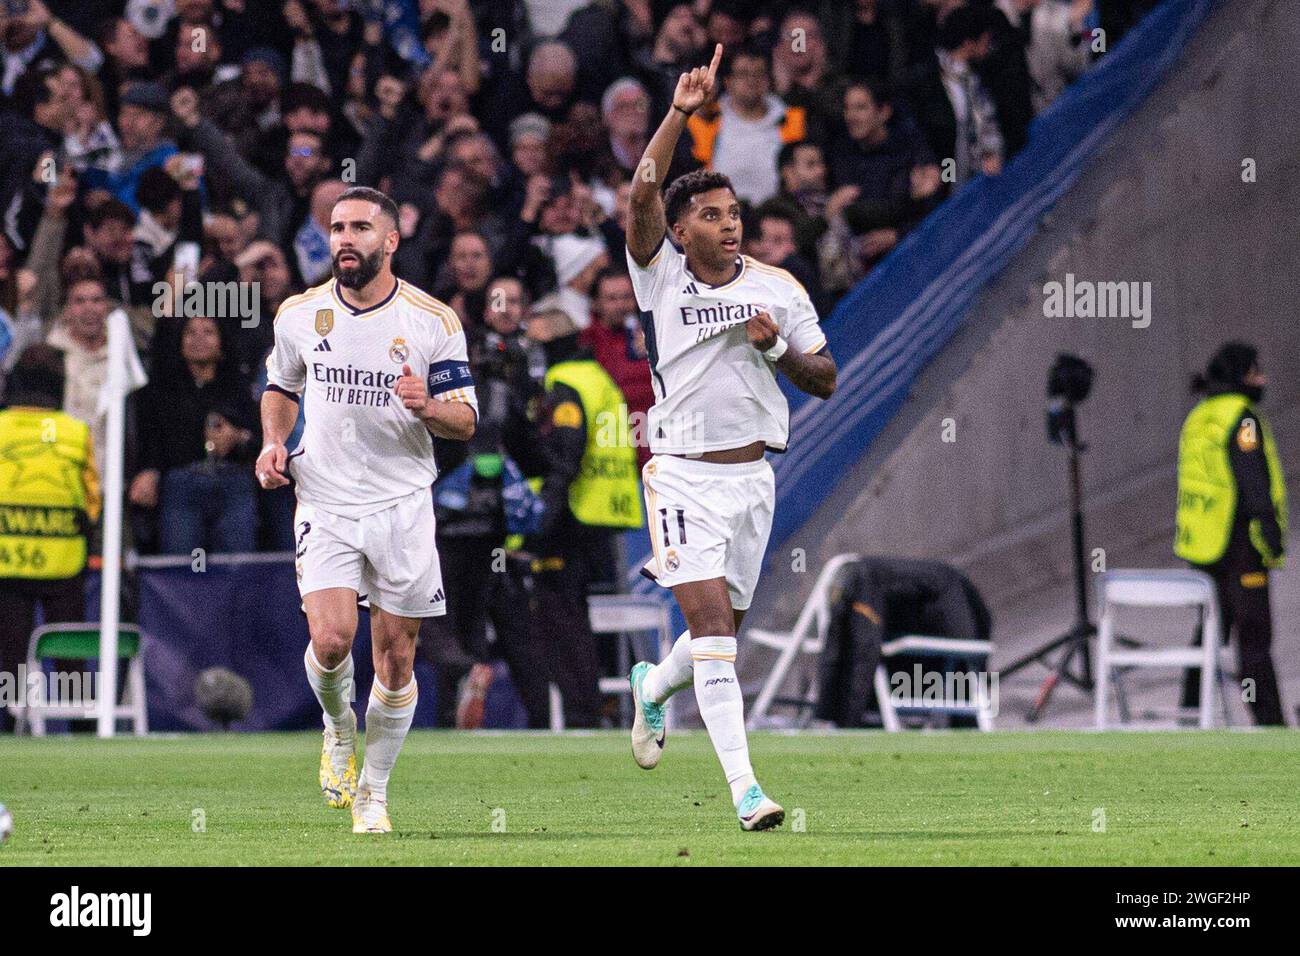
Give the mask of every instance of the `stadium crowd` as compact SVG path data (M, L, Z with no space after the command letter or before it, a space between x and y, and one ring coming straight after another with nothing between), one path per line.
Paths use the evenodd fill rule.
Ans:
M611 529L587 521L569 494L588 444L581 391L547 373L559 363L595 359L617 386L630 423L641 421L654 398L623 248L629 185L681 71L706 62L714 43L724 44L721 96L694 115L665 181L702 164L729 175L745 208L745 254L795 275L823 315L952 191L979 174L996 175L1026 142L1031 121L1151 4L1139 0L810 0L804 3L693 0L15 0L0 7L0 212L0 380L12 374L32 345L48 344L62 355L62 410L89 425L94 449L104 447L98 398L106 370L108 315L124 308L151 381L130 400L126 465L130 546L143 552L293 550L292 489L259 490L249 467L260 445L257 410L277 307L289 297L330 277L328 226L333 200L350 184L380 187L400 205L397 274L452 306L466 328L483 417L473 444L438 448L442 473L457 493L438 496L441 546L483 556L470 580L447 582L473 597L428 652L485 691L483 629L500 587L551 598L544 620L557 633L579 618L587 589L613 566ZM560 666L580 677L564 694L571 725L598 720L591 646ZM237 299L190 307L185 291L193 283L237 283ZM519 575L492 583L486 557L510 535ZM494 630L524 665L530 641L499 619ZM532 723L544 722L544 683L522 692ZM531 577L557 574L551 589ZM638 457L649 452L634 426Z

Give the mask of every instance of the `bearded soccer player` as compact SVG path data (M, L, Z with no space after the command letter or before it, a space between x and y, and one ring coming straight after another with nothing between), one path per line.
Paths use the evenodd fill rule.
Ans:
M296 480L296 573L311 636L304 660L308 680L321 705L325 727L319 781L328 806L352 809L354 833L391 832L386 787L418 702L412 667L420 619L446 613L430 490L436 476L432 437L468 440L476 429L477 407L463 330L453 310L393 275L390 262L399 242L396 207L389 197L373 189L354 187L343 192L333 207L329 235L333 279L285 301L277 313L261 415L266 444L254 465L259 483L270 490ZM358 777L356 766L356 717L351 706L353 671L351 649L358 621L358 601L369 604L375 675L366 712L364 765ZM303 438L292 454L284 447L305 398L309 412Z
M693 683L700 711L725 775L742 829L763 830L780 825L785 813L758 785L749 760L741 691L735 671L736 635L755 590L771 526L775 498L774 477L764 452L786 449L790 412L777 381L778 370L804 392L827 399L836 387L836 369L807 293L789 273L739 254L742 234L739 203L727 177L701 169L678 178L661 198L658 184L690 115L711 98L723 47L717 46L711 65L680 76L670 110L651 140L632 184L627 256L643 324L656 401L647 416L652 457L642 471L654 555L644 571L673 592L689 626L662 663L637 663L629 674L634 698L633 756L643 769L657 765L665 742L663 706L673 693Z

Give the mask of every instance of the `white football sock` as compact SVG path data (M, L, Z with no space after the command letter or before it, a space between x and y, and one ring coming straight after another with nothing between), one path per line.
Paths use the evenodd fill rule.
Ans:
M322 707L325 725L345 740L355 733L355 722L350 718L354 676L353 660L350 653L332 670L326 668L320 663L309 643L304 657L305 667L309 683Z
M691 634L687 630L679 636L666 657L647 672L642 683L642 691L653 703L662 704L678 691L693 683L693 663L691 653Z
M406 687L396 691L387 690L376 677L373 684L366 713L366 743L363 766L357 790L366 789L381 800L386 800L386 790L390 774L412 723L418 697L418 689L414 676Z
M734 805L738 806L741 798L755 780L749 758L743 711L743 697L735 670L736 641L734 637L711 636L696 638L691 643L694 685L698 706L730 788Z

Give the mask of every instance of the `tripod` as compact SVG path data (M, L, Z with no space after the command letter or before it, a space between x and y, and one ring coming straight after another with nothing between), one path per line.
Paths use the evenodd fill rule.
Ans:
M1036 722L1046 707L1055 688L1063 680L1091 694L1093 688L1089 641L1097 632L1089 618L1087 600L1087 579L1084 558L1084 523L1081 494L1080 459L1087 446L1079 441L1074 426L1073 408L1067 404L1066 422L1060 430L1060 438L1069 451L1069 488L1072 517L1072 534L1075 598L1075 620L1070 629L1038 649L1027 654L1001 670L1001 678L1007 677L1031 663L1041 663L1053 670L1044 681L1026 717L1027 722ZM1054 666L1049 661L1049 657L1060 648L1062 652ZM1080 661L1078 670L1070 669L1076 658Z

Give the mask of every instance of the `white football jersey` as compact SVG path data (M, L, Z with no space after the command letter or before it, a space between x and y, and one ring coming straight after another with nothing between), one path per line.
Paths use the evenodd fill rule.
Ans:
M300 445L289 454L289 474L296 480L298 500L352 519L374 513L419 490L430 488L437 475L431 436L423 423L399 399L394 389L405 363L416 376L425 376L431 397L467 403L478 412L463 328L452 309L400 279L388 299L362 311L345 303L333 279L283 302L275 317L274 346L267 360L268 386L302 397L306 423Z
M827 346L814 308L803 286L786 270L765 265L748 256L738 257L735 276L727 282L714 287L690 274L685 255L666 236L648 266L641 268L628 250L627 260L644 330L656 401L648 415L649 446L654 454L694 454L740 447L761 440L773 451L784 451L789 439L789 406L777 383L775 366L749 343L745 326L749 319L763 310L773 317L790 348L813 354Z

